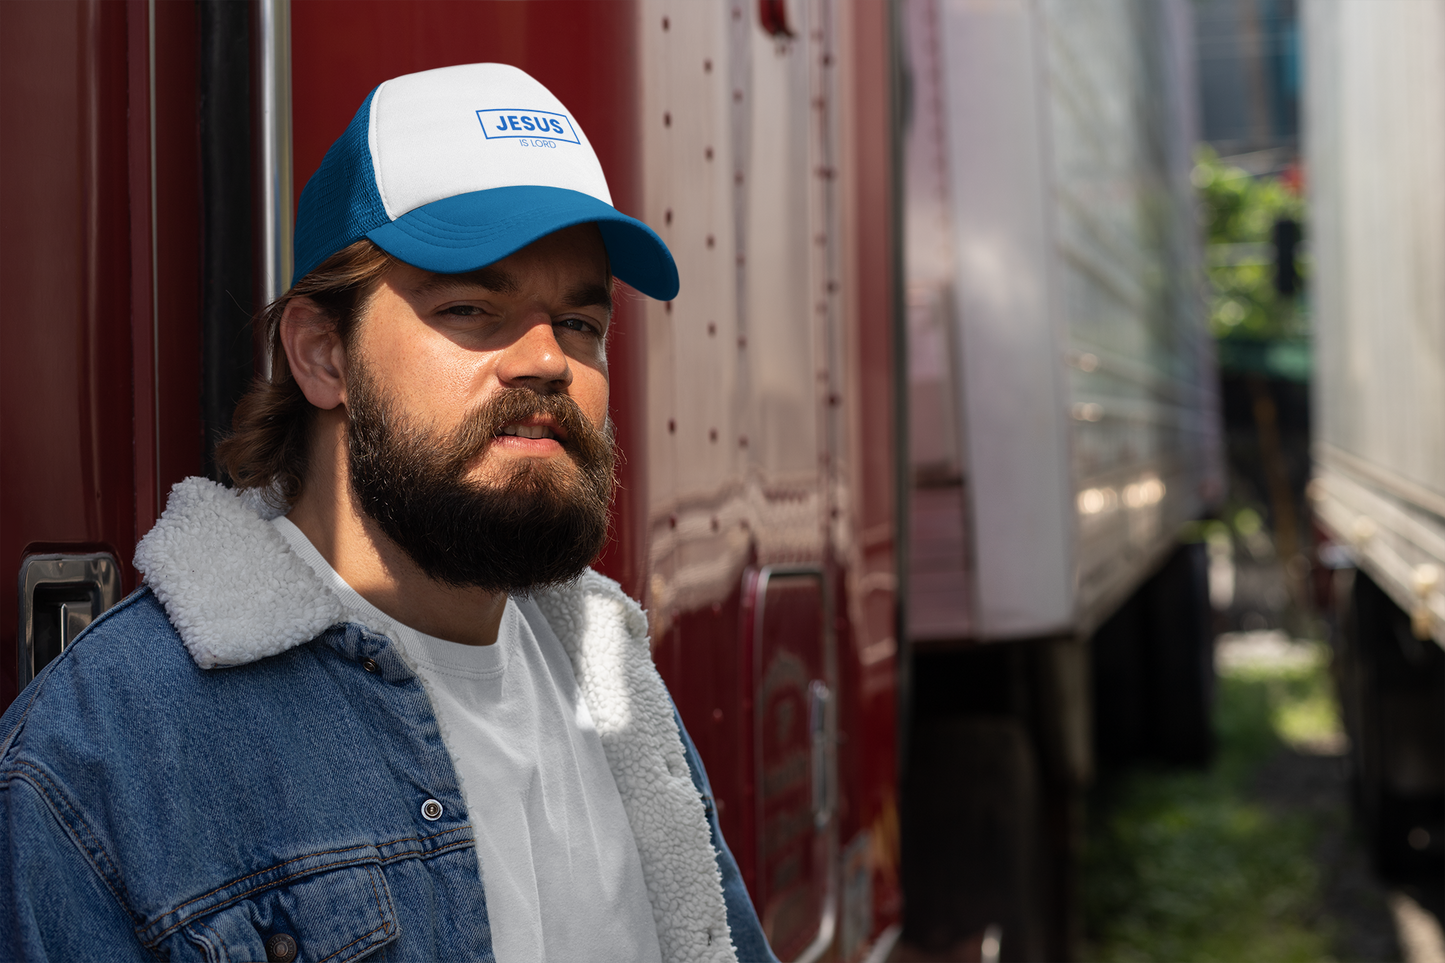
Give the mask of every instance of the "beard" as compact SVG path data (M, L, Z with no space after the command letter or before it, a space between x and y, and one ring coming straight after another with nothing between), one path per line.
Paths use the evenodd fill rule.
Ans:
M594 426L570 396L507 388L478 406L454 429L441 433L409 421L354 357L349 376L348 458L351 487L361 509L429 578L446 585L519 595L575 579L597 557L607 539L616 454L610 417L602 430ZM520 458L495 480L475 481L466 477L504 427L539 414L552 417L563 435L567 461Z

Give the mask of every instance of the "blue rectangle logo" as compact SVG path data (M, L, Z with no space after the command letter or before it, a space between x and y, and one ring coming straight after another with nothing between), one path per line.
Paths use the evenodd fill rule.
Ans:
M492 109L475 111L487 139L545 139L580 144L580 140L570 120L565 114L527 109Z

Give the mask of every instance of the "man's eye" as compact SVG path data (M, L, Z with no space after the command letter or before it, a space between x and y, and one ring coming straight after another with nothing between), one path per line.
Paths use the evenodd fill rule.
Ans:
M475 305L464 305L454 305L444 309L443 313L454 316L473 316L480 315L484 313L482 309Z
M554 326L559 326L582 333L587 334L595 335L599 333L598 329L593 323L581 318L562 318L554 321Z

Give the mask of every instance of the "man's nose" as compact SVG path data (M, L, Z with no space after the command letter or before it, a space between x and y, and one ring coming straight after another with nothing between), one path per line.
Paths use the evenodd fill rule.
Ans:
M502 383L511 386L525 386L537 390L555 391L569 386L572 380L569 360L559 343L549 317L542 316L525 322L519 335L504 351L498 370L498 376Z

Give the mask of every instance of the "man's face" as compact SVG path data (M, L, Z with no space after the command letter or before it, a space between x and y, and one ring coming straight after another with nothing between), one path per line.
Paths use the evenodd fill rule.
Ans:
M514 592L575 577L605 542L614 458L607 416L608 388L605 341L611 310L605 249L594 226L584 225L557 232L484 269L464 275L438 275L400 264L386 275L367 304L348 346L346 397L351 484L362 509L432 578L451 584Z

